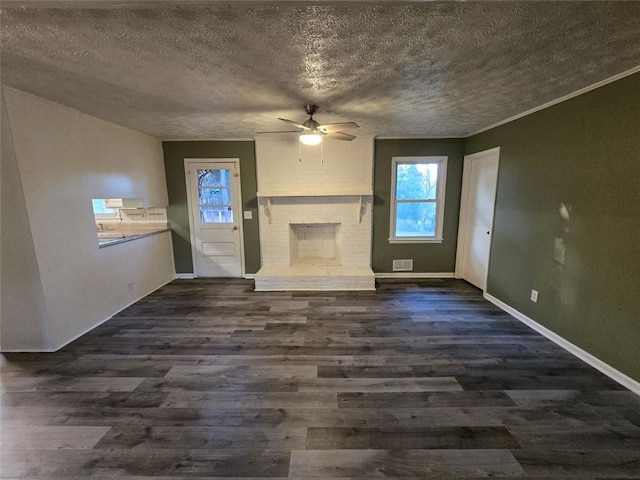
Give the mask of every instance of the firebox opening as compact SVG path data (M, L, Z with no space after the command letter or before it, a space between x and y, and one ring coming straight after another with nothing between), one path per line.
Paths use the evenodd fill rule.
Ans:
M290 265L321 265L330 266L341 265L340 223L320 223L294 224L290 223L289 235L290 257Z

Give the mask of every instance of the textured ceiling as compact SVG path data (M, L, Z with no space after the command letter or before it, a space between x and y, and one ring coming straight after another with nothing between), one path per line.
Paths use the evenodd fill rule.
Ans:
M104 119L165 139L232 138L253 137L256 131L289 129L275 117L306 120L302 105L315 102L322 107L316 117L320 122L357 121L363 133L381 136L414 137L463 136L640 65L640 2L286 2L98 1L2 2L2 82Z

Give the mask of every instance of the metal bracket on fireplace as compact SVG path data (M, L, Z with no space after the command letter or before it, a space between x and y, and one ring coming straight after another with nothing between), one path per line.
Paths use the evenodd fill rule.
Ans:
M272 198L268 196L265 200L264 207L264 213L268 220L268 221L269 226L272 222L272 212L271 214Z
M361 194L359 197L359 218L358 220L360 224L364 215L366 211L366 201L363 200L363 196Z

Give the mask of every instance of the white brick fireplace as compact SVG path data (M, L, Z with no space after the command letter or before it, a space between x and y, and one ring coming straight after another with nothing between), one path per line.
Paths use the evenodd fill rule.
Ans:
M292 138L256 139L261 257L263 266L256 275L256 290L372 290L376 287L371 267L373 137L360 138L347 142L325 139L323 147L303 147L300 159L296 135Z

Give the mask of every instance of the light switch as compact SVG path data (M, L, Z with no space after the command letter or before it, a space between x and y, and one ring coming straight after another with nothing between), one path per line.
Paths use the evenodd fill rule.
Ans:
M252 219L252 211L243 211L244 219L248 220Z

